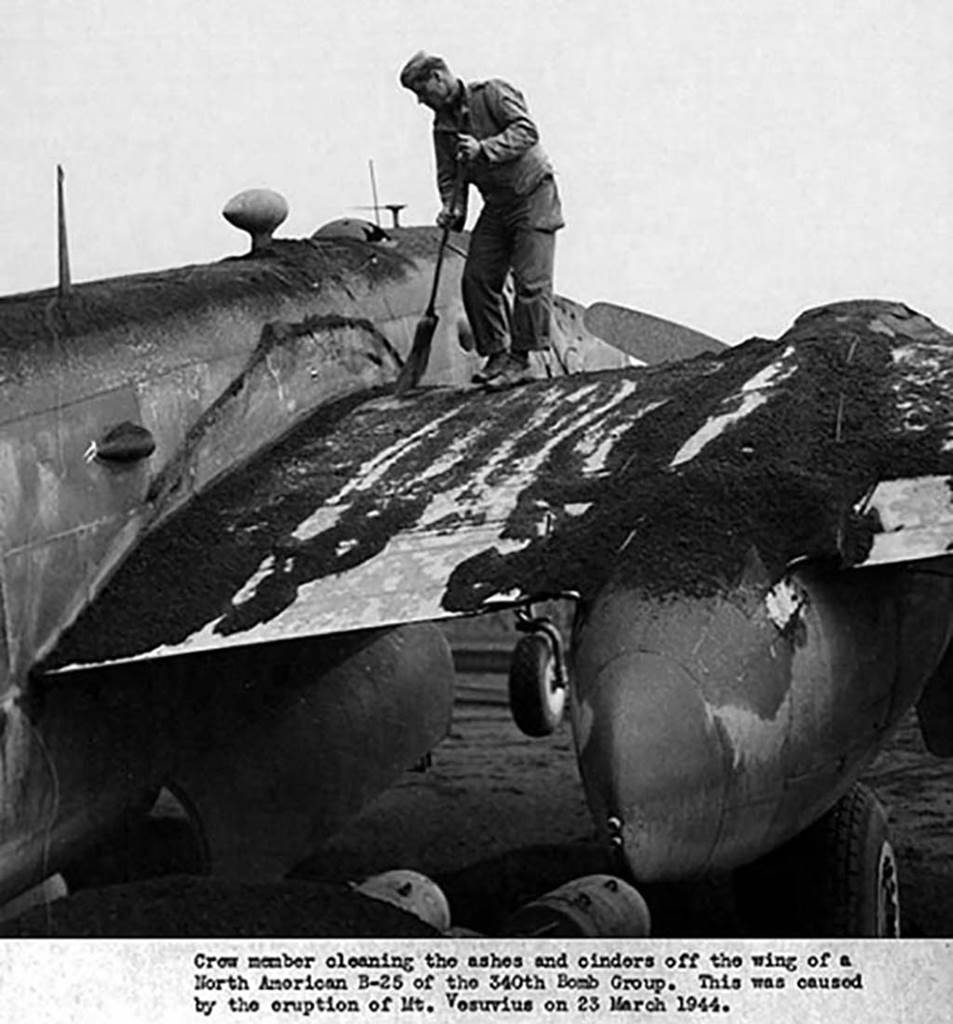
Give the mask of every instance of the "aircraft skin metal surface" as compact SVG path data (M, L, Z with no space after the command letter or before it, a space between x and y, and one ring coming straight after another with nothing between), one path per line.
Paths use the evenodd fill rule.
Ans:
M587 308L584 317L585 326L595 334L648 364L692 358L704 352L718 352L726 347L725 343L706 334L648 313L607 302L596 302Z
M856 780L935 673L953 632L953 566L948 559L934 571L891 567L851 572L805 563L774 584L756 560L735 587L720 594L659 598L618 586L608 586L578 627L574 645L572 712L580 768L592 812L604 835L618 844L636 878L645 881L682 879L746 864L794 837L826 811Z
M0 298L0 689L0 898L58 868L127 807L138 804L173 767L195 789L210 793L215 770L227 779L242 777L214 745L188 759L181 755L182 727L159 726L177 711L203 736L215 735L223 709L208 694L221 666L199 658L164 664L165 687L142 682L159 678L146 664L108 672L40 678L35 666L142 542L208 489L317 412L389 385L399 372L429 293L439 230L404 228L376 238L345 237L331 224L310 240L276 240L256 254L195 266L71 286L68 296L52 290ZM339 789L350 811L440 741L448 726L453 676L449 653L434 627L410 627L421 657L406 657L405 629L359 634L352 623L342 627L360 642L341 669L350 728L325 739L317 725L309 730L310 743L347 751L388 721L395 728L375 756L347 766L348 784ZM459 293L463 236L448 254L436 306L440 319L426 384L463 385L480 362L466 328ZM267 644L227 662L234 692L261 692L264 705L293 679L307 708L337 689L323 656L309 668ZM542 375L631 364L631 360L584 330L581 307L557 299L555 351L536 367ZM242 819L245 798L266 789L248 777L246 787L201 800L211 859L223 866L232 840L215 822ZM315 752L300 742L300 728L290 713L271 733L274 748L294 750L300 777L314 780ZM313 783L310 797L296 786L302 817L331 826L334 795ZM288 827L284 852L243 849L247 869L259 861L288 867L297 848ZM380 692L368 678L366 649L391 652L374 664L393 667L392 685ZM258 743L253 715L231 737L233 761ZM180 597L144 582L155 599L149 616ZM195 579L196 562L179 581L181 589ZM260 763L285 772L263 752Z
M0 902L56 871L64 872L132 809L146 813L161 784L171 789L185 804L204 851L204 868L214 875L252 881L280 878L448 735L453 697L453 667L450 649L437 627L425 624L262 646L255 650L220 653L33 680L27 694L4 712L3 809L0 833Z
M953 627L953 419L948 398L953 377L953 337L900 303L839 303L803 314L778 341L756 340L684 363L551 380L496 394L435 389L403 402L386 395L314 418L269 452L152 533L43 667L48 671L260 643L283 637L468 614L570 592L580 595L572 658L572 717L584 782L598 824L615 834L637 879L675 878L746 863L814 821L850 785L939 666ZM931 527L900 561L879 565L878 544L905 527L901 484L886 501L886 481L913 480L907 502L922 520L923 492L929 495ZM198 585L180 585L191 563Z

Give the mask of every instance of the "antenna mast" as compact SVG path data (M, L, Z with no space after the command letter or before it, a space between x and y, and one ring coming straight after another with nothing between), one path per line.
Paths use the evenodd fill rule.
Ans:
M57 201L58 223L58 290L60 298L70 294L71 286L65 210L64 187L65 175L62 166L57 164Z
M368 160L371 185L373 207L375 214L375 222L378 227L380 226L380 207L378 202L378 198L373 159Z

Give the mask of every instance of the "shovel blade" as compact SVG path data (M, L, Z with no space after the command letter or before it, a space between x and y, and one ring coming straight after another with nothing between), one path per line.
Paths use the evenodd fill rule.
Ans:
M432 342L438 322L437 314L426 314L419 322L416 329L413 343L407 359L398 376L395 389L396 395L401 395L417 385L425 372L428 364Z

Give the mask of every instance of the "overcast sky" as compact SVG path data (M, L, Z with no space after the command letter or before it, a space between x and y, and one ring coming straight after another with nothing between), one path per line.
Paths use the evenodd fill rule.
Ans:
M0 107L5 136L0 178L0 293L50 286L55 280L55 165L65 165L73 279L79 280L218 259L248 244L219 215L226 200L246 187L267 186L286 196L292 212L279 234L301 236L371 200L368 161L373 158L381 200L407 203L406 221L431 224L437 209L428 113L396 81L401 64L418 47L442 54L461 78L504 77L523 89L557 170L568 224L557 242L557 289L585 303L606 299L675 319L730 341L781 333L801 310L834 299L862 297L898 298L953 330L953 14L948 0L597 0L466 0L136 0L6 0L0 66Z

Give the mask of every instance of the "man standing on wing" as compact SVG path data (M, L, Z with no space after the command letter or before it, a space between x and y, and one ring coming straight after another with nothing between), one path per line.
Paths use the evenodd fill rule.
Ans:
M433 126L438 188L443 206L436 223L461 231L465 223L468 187L472 182L480 191L485 203L472 233L462 280L463 302L479 351L488 361L473 379L498 388L531 380L529 352L550 348L555 231L564 225L553 169L539 142L539 134L520 91L500 79L466 83L454 77L443 59L420 51L401 70L400 82L436 114ZM515 287L512 322L512 342L507 352L508 325L502 290L511 269ZM456 188L458 170L463 186Z

